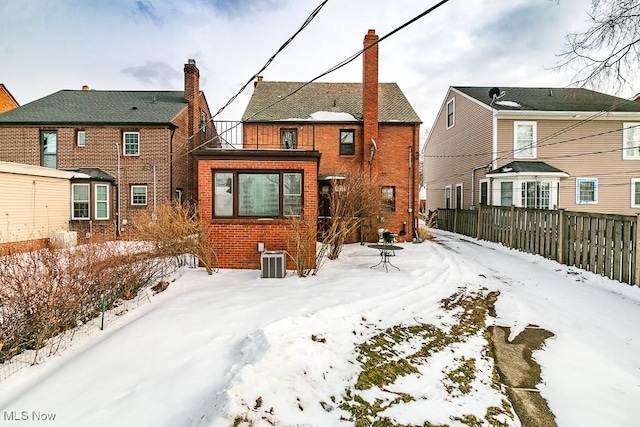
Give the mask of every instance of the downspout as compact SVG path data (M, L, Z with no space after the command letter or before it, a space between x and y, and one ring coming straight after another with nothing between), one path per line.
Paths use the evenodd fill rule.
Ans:
M497 168L498 152L497 129L497 110L492 108L492 152L491 169L494 170Z
M169 155L170 159L169 166L169 184L170 182L169 190L170 192L169 196L169 200L173 200L175 195L174 191L173 174L173 166L174 168L173 161L174 161L173 156L173 140L175 132L175 127L172 126L170 136L170 150Z
M487 164L482 166L476 167L472 169L471 178L471 206L474 206L475 185L475 171L480 169L487 168Z
M120 171L121 167L120 166L120 141L116 142L117 154L117 166L116 199L116 237L120 236L121 230L121 211L120 213L121 204L120 200L121 196L120 186L121 182Z

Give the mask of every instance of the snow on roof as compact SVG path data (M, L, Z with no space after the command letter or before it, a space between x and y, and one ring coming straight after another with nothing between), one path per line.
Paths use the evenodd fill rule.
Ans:
M518 103L514 101L503 100L499 100L494 103L503 106L519 108L522 107L521 104Z
M324 121L357 121L354 116L348 113L340 112L319 111L310 114L311 120Z

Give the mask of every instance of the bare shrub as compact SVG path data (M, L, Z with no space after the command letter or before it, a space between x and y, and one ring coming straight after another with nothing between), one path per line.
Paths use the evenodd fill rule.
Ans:
M103 242L83 245L73 248L56 248L50 247L26 252L10 251L0 258L0 364L27 350L35 350L33 364L37 361L39 351L53 338L97 316L100 312L101 298L105 297L107 308L113 307L118 301L135 297L141 288L154 285L165 276L167 264L166 259L158 258L145 246L128 242ZM52 352L56 352L56 347L50 347Z
M289 224L292 232L288 234L288 251L294 262L297 273L299 277L305 277L312 273L316 267L316 251L317 229L317 218L306 218L303 216L289 216Z
M183 254L190 254L196 257L210 275L213 273L216 256L211 243L211 228L208 223L201 218L197 209L193 207L185 207L178 203L173 202L160 205L155 213L143 213L134 222L137 231L136 238L153 244L156 255L161 257L166 256L179 256Z
M436 223L437 217L437 211L433 211L430 215L426 213L421 213L420 216L421 223L418 229L418 237L423 241L427 240L431 240L434 238L429 231L429 229L434 227Z
M370 229L377 229L379 218L384 216L389 209L383 202L381 195L381 187L374 178L370 178L363 172L349 174L346 180L333 180L333 191L329 196L329 203L331 214L331 220L326 229L322 233L321 259L326 255L330 259L337 259L347 238L361 228Z

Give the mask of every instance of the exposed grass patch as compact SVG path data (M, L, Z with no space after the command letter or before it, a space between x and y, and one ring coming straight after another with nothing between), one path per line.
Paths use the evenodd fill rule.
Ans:
M429 363L431 357L456 343L462 343L473 337L482 336L487 343L480 354L485 360L491 357L486 320L487 315L498 294L478 291L466 292L462 289L451 296L441 301L442 308L450 312L455 321L451 325L439 327L433 324L397 325L383 330L357 347L357 359L362 369L353 388L346 389L339 407L350 414L350 420L356 427L373 426L407 427L382 414L387 409L425 397L415 396L390 390L399 378L411 375L420 375L420 367ZM456 366L443 374L442 384L452 398L470 394L477 377L477 359L460 357L451 362ZM492 406L487 409L485 414L467 414L449 417L452 423L473 426L491 425L497 427L509 426L514 417L509 401L503 398L502 407ZM494 367L488 385L500 391L502 386ZM444 427L448 424L433 424L424 419L422 427ZM375 391L367 393L368 399L363 397L365 391ZM436 381L432 377L423 381ZM376 388L381 389L380 393L375 392Z

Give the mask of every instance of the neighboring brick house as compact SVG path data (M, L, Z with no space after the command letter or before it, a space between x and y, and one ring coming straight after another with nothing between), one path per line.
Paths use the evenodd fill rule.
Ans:
M438 208L471 208L480 204L568 210L618 214L640 214L640 103L581 88L532 88L450 87L426 143L424 167L428 211Z
M380 182L380 197L386 199L393 211L378 225L397 234L399 241L409 241L415 236L419 203L419 137L420 119L396 83L378 83L378 36L370 29L364 40L363 83L335 83L269 82L259 77L242 120L242 150L206 150L199 161L200 205L215 227L229 240L224 246L227 251L219 261L221 267L255 268L259 260L256 243L265 243L267 250L284 249L292 231L286 228L285 199L301 200L305 217L317 218L329 214L318 203L331 188L332 178L347 178L350 173L363 172ZM281 182L272 187L280 189L280 195L266 202L270 207L264 212L241 211L240 201L247 192L239 180L249 181L253 174L262 175L276 169ZM227 178L228 185L218 185L212 190L211 177L218 173L221 183ZM293 170L303 175L302 184L291 174ZM237 164L225 163L224 156L233 156ZM377 236L377 230L369 230L370 237ZM227 139L222 130L218 128L222 139ZM287 189L285 179L292 179Z
M0 115L0 160L84 172L85 180L74 181L72 192L72 227L79 230L116 229L123 233L136 214L144 210L154 210L160 204L172 199L195 200L197 189L192 151L214 140L215 130L209 121L211 117L204 93L199 90L199 71L194 60L184 65L185 83L184 91L122 91L90 90L86 86L81 90L62 90Z
M13 96L8 90L4 84L0 83L0 113L2 113L13 109L19 107L19 103L17 101Z

